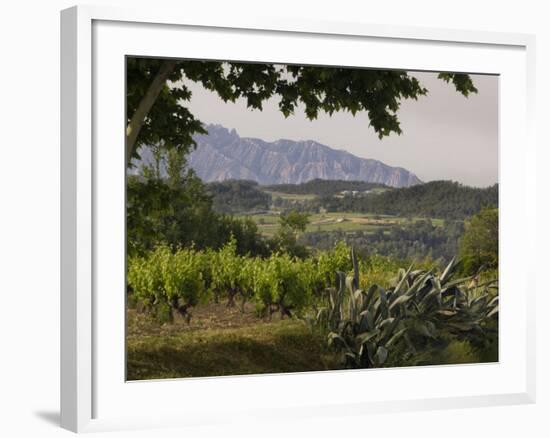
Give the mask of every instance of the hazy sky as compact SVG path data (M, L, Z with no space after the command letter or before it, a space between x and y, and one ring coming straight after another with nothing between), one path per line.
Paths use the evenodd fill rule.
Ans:
M471 75L479 92L466 98L457 92L453 86L437 79L437 73L415 72L413 73L429 91L427 96L420 97L417 101L403 101L398 114L403 132L401 136L394 134L380 140L370 126L366 112L359 113L354 117L348 112L335 113L331 116L321 113L316 121L310 121L305 117L302 106L293 115L286 119L278 110L276 97L265 103L263 111L247 110L244 98L235 103L225 103L215 94L194 83L188 84L193 93L191 101L186 103L194 115L204 122L220 124L228 128L235 128L241 137L256 137L270 142L282 138L296 140L313 140L337 149L345 150L357 156L376 159L390 165L403 167L413 172L423 181L450 179L469 185L484 187L498 182L498 76Z

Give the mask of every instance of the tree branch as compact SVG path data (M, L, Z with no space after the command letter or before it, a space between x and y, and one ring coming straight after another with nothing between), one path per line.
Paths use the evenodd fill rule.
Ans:
M176 61L166 60L162 62L157 74L153 79L147 91L141 100L136 110L132 116L126 130L126 164L129 165L139 133L143 125L148 114L163 88L169 76L174 70L176 66Z

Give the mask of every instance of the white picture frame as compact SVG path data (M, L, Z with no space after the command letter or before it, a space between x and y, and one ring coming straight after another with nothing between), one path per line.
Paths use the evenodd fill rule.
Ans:
M536 231L535 169L536 147L533 135L534 81L534 36L526 35L336 22L321 22L295 19L244 16L238 20L186 11L131 10L106 7L78 6L61 12L61 426L75 432L217 423L253 417L267 421L283 414L292 418L365 413L529 403L535 401L534 276L528 258L516 254L534 254ZM111 146L124 144L124 56L129 55L254 60L348 65L425 70L500 74L500 120L501 271L500 363L453 366L212 378L133 382L124 382L124 295L124 187L124 149ZM369 62L356 54L367 47L372 51ZM176 396L183 391L192 395L187 403ZM514 232L522 224L522 236ZM193 46L180 44L192 40ZM285 396L292 389L292 398Z

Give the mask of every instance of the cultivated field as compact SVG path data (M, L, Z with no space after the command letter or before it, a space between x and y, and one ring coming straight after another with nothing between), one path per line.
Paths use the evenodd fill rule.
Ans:
M366 233L373 233L380 229L386 233L393 226L403 225L409 222L415 222L426 219L422 218L407 218L395 216L345 212L336 212L334 213L323 213L313 214L309 216L309 222L306 228L305 232L328 231L342 231L346 232L355 231L362 231ZM279 213L275 211L270 213L260 214L245 215L241 216L253 218L263 236L270 237L274 235L279 225ZM441 219L431 219L433 225L438 226L443 226L444 221ZM299 195L288 195L291 196L301 196Z
M296 201L303 201L312 200L316 198L316 195L312 194L292 194L280 192L266 190L262 190L265 192L271 195L273 200L277 199L275 198L280 198L285 200Z

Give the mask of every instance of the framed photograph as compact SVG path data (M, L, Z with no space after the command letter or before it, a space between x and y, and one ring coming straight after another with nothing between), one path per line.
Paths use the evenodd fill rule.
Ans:
M199 15L76 6L62 12L62 155L61 426L74 431L198 425L280 417L304 418L314 416L527 403L535 402L533 265L529 257L535 244L535 146L532 133L534 82L533 36L351 23L245 18L237 21Z

